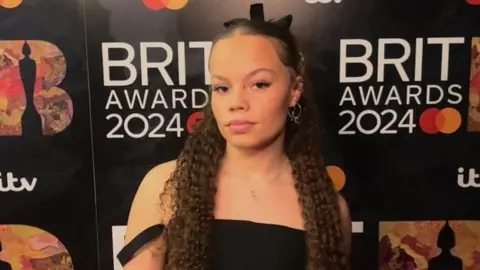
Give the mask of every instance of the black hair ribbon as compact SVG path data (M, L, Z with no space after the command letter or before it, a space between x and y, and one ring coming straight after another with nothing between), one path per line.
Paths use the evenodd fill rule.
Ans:
M255 21L266 22L265 20L263 4L259 3L255 3L257 4L252 4L250 7L250 19L242 18L236 18L228 21L223 24L227 28L231 26L235 25L249 21ZM287 15L277 20L269 20L268 23L272 23L285 29L289 29L292 23L293 17L292 15Z

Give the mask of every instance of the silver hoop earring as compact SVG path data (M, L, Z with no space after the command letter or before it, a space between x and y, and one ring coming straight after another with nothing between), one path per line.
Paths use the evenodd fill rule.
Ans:
M300 118L302 114L302 106L298 103L297 102L294 106L289 108L287 112L287 114L289 118L289 120L295 123L295 124L299 124L300 122Z

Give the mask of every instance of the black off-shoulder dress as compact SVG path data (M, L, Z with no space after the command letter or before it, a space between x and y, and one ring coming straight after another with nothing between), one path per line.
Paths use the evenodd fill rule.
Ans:
M306 266L306 252L305 231L292 228L281 225L267 224L241 220L215 219L212 225L212 254L209 270L305 270ZM144 245L156 238L162 233L165 225L159 224L148 228L139 234L122 249L117 256L122 265L124 265L133 258L134 254Z

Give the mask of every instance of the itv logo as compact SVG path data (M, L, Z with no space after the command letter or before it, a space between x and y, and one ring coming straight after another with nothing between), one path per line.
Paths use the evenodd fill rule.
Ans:
M457 183L459 187L463 188L467 188L471 187L476 188L480 188L480 176L477 172L475 168L471 168L467 169L460 167L459 169L458 167Z

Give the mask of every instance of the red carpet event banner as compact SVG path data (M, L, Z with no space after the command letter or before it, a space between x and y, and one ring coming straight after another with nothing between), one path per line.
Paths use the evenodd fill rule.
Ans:
M69 0L55 1L1 0L0 6L0 269L26 270L55 269L98 269L98 252L96 223L92 143L90 125L89 89L87 67L85 26L83 2Z
M122 270L115 256L122 247L128 214L135 193L146 172L157 164L176 158L186 138L202 115L198 112L207 104L210 78L207 66L212 40L229 19L248 16L249 5L256 1L182 0L0 0L0 206L0 269L29 270L51 269ZM399 1L365 0L264 0L266 18L277 18L289 14L293 15L292 29L304 52L316 98L327 133L323 146L329 175L350 206L353 236L352 265L357 270L449 269L478 270L480 266L480 212L477 208L480 194L480 90L480 0Z

